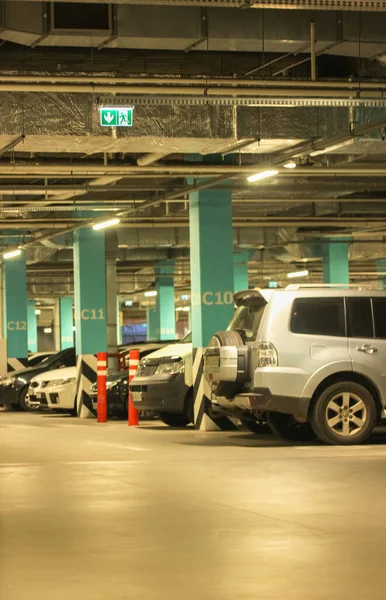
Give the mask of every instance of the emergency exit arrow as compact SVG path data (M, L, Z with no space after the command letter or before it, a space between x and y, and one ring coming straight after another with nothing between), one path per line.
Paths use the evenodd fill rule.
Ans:
M107 123L111 123L114 120L115 116L115 115L110 113L109 111L108 113L104 115L104 118Z

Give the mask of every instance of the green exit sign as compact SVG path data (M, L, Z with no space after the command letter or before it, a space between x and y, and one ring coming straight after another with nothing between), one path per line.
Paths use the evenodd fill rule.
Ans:
M131 127L133 124L133 107L126 108L124 107L120 108L112 107L104 107L100 109L100 125L108 127Z

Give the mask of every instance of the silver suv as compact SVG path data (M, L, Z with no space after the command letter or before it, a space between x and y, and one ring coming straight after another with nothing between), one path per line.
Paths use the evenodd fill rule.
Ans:
M273 431L285 439L308 440L315 436L327 444L359 444L368 438L378 420L386 418L386 292L354 289L341 289L331 286L307 286L293 285L281 290L249 290L235 294L236 312L226 331L216 333L204 353L204 374L210 383L213 395L212 402L240 417L248 415L259 420L264 412Z

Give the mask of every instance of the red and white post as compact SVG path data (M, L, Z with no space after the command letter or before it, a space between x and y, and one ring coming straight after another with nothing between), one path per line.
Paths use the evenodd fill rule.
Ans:
M107 392L106 388L107 376L107 360L108 356L107 352L101 352L97 354L97 421L102 423L107 422Z
M138 410L135 407L133 403L130 391L130 383L134 377L139 363L139 350L131 350L129 360L129 379L128 402L128 426L137 426L139 422Z

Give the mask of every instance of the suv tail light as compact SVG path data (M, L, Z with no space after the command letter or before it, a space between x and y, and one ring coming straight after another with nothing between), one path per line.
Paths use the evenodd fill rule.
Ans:
M260 342L258 345L258 367L278 367L278 354L276 349L272 343L268 342Z

